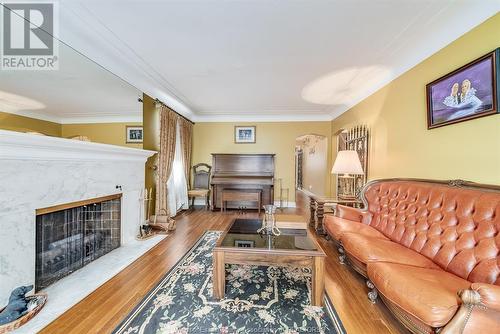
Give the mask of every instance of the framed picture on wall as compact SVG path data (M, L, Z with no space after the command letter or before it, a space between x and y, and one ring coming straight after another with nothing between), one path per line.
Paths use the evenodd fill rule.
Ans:
M235 143L255 143L256 141L256 127L254 126L235 126Z
M126 143L142 143L143 141L143 127L141 126L126 126Z
M500 48L497 49L426 85L427 97L427 121L429 129L498 113L498 101L500 97L499 80Z

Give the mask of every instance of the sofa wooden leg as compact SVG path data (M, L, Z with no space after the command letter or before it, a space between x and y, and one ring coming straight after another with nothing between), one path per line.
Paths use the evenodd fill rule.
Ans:
M377 302L378 294L377 290L375 289L374 289L369 292L368 292L367 296L368 294L368 298L374 305Z
M373 303L376 303L378 296L378 292L374 284L369 280L367 280L366 283L367 286L370 290L367 295L368 295L368 299Z
M346 263L346 257L345 252L342 246L339 246L338 248L339 256L339 260L340 264L345 265Z

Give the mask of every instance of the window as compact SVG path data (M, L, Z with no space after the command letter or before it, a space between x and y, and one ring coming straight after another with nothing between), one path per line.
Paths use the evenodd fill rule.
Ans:
M168 210L171 216L175 216L177 212L183 209L188 209L187 183L184 171L184 166L182 157L182 153L179 124L176 125L176 143L174 159L171 174L167 182L167 200Z

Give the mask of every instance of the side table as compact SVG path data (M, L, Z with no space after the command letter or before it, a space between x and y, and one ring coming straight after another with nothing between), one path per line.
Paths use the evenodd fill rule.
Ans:
M363 204L363 202L357 199L351 199L329 198L322 197L316 196L310 196L310 216L309 225L314 228L318 235L327 235L326 231L324 227L323 221L325 212L325 207L331 207L334 212L337 204L339 204L360 208Z

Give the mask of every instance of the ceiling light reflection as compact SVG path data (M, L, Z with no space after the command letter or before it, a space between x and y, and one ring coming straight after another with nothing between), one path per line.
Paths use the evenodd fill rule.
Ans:
M22 111L26 111L37 110L46 108L46 105L40 102L30 98L19 95L6 92L0 90L0 111L11 113Z
M378 86L381 82L385 82L391 75L391 70L387 67L380 65L374 65L362 67L351 67L336 71L317 79L313 81L303 88L301 95L304 100L317 104L328 105L332 105L341 104L348 105L352 102L374 91L374 88L379 88Z

